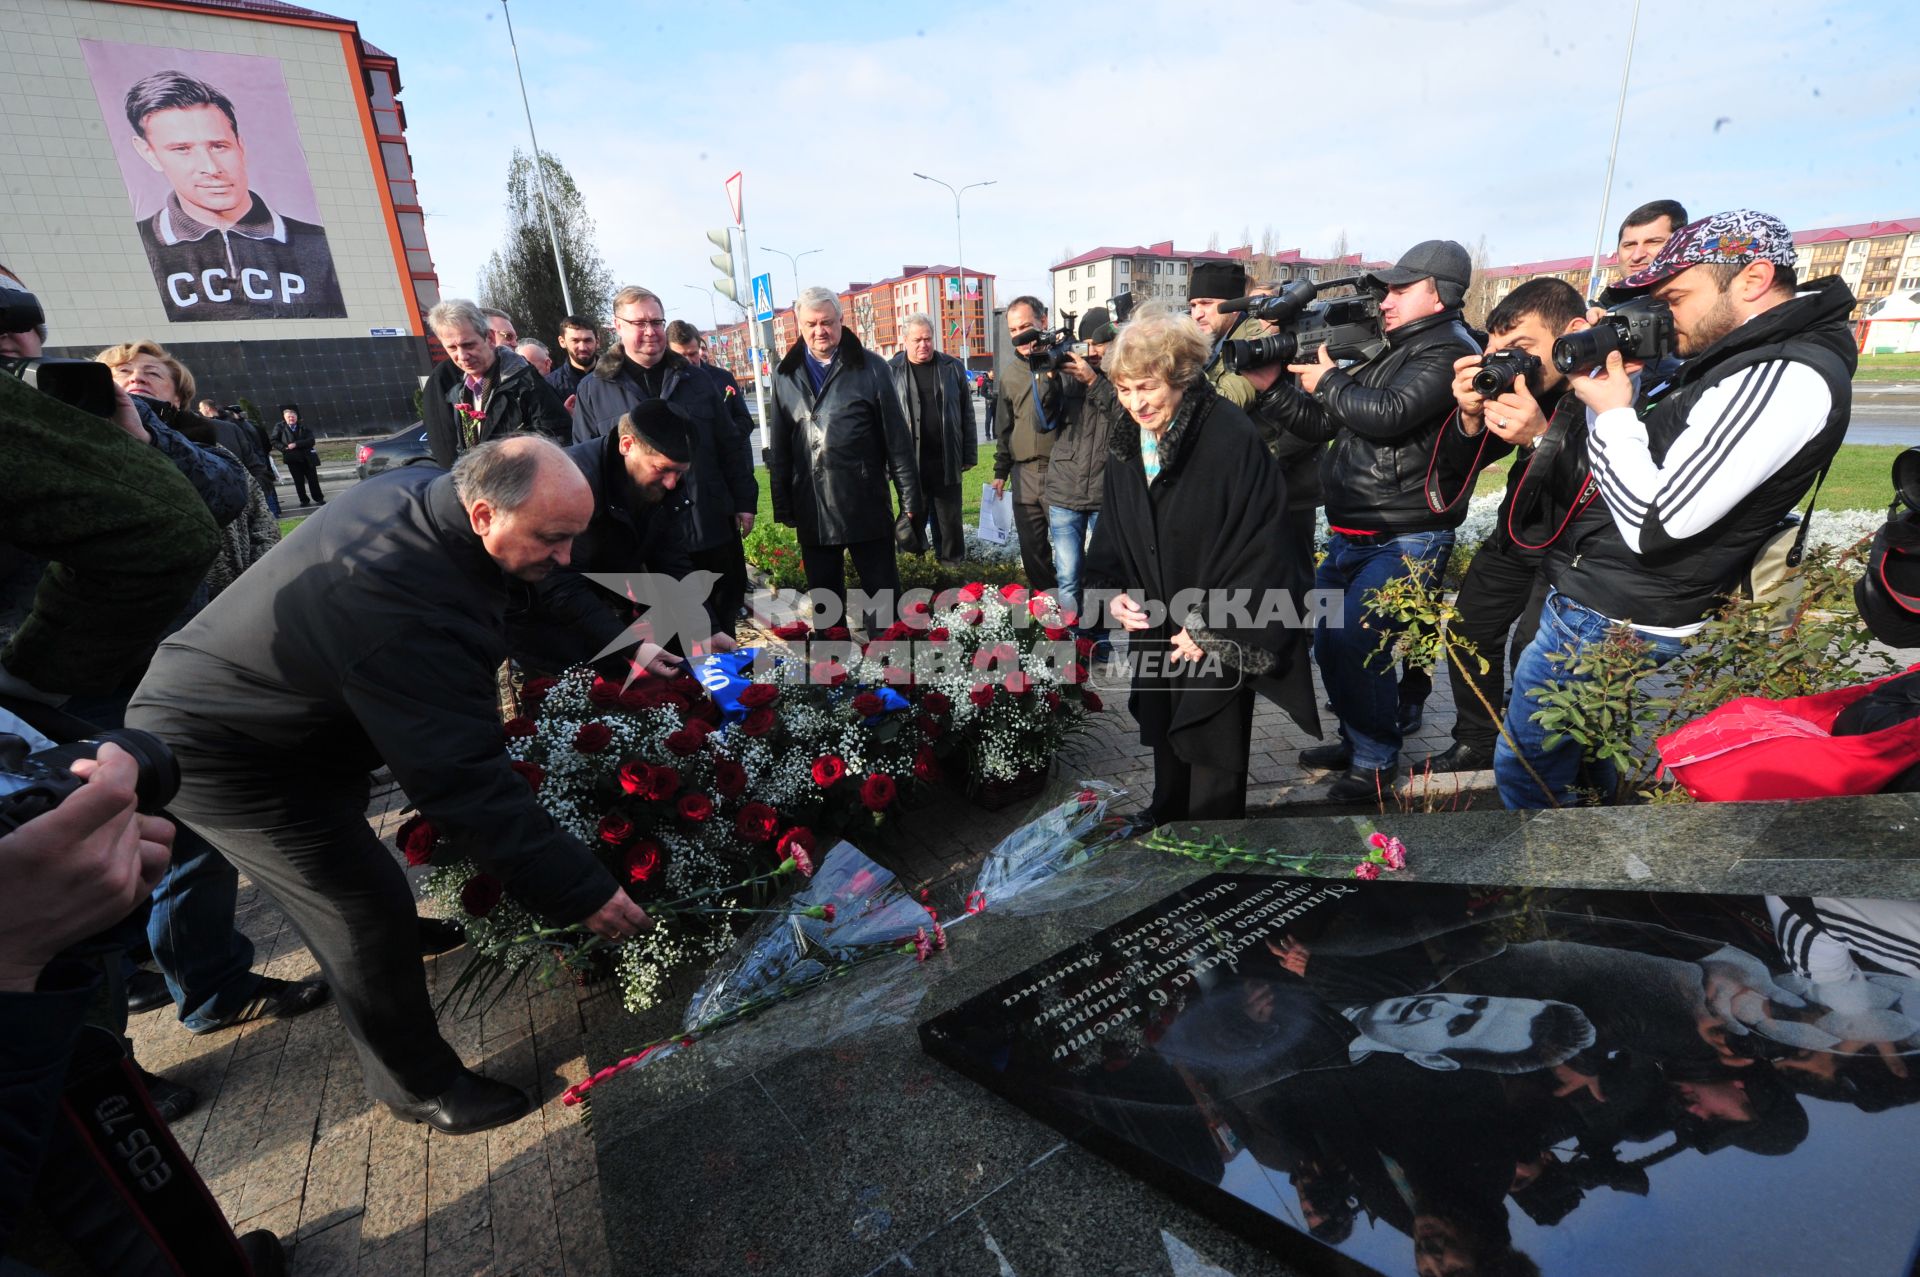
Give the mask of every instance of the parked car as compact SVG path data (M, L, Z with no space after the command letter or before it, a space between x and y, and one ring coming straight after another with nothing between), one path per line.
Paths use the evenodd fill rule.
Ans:
M427 440L427 433L422 422L416 421L402 431L386 439L369 444L360 444L356 454L356 467L358 478L363 480L392 468L422 463L433 463Z

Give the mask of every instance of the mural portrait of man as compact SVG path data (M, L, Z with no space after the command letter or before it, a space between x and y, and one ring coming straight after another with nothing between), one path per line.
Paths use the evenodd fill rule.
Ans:
M137 166L119 146L142 245L151 264L167 317L172 322L345 317L346 311L324 227L293 212L312 213L313 195L277 64L273 59L87 43L96 90L116 141L137 157ZM180 68L215 61L265 64L238 77L249 90L231 92L202 75ZM142 55L132 70L163 65L128 84L130 50ZM250 173L249 141L262 170ZM248 108L250 126L244 126L236 98ZM116 105L127 131L111 115Z

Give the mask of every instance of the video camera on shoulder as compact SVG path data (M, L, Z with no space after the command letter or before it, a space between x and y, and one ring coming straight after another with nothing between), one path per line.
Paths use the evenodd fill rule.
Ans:
M1618 350L1624 360L1651 363L1673 354L1676 347L1673 315L1666 303L1649 296L1638 296L1609 309L1596 325L1558 338L1551 351L1555 368L1568 375L1605 367L1609 355Z
M1075 340L1077 312L1062 311L1066 321L1060 328L1046 329L1027 329L1013 335L1010 344L1016 347L1037 342L1037 348L1022 357L1036 371L1060 371L1068 367L1074 354L1084 354L1084 344Z
M1231 372L1278 363L1314 362L1323 346L1337 359L1368 359L1386 349L1385 330L1377 297L1361 293L1344 297L1314 300L1320 290L1358 284L1356 279L1344 278L1320 282L1292 281L1273 296L1242 297L1219 303L1221 312L1242 312L1283 330L1260 338L1226 341L1221 348L1221 360Z

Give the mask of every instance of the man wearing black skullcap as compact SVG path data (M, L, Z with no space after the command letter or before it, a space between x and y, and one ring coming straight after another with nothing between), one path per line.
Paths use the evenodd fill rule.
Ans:
M1246 268L1238 260L1203 261L1192 267L1188 291L1188 313L1213 340L1213 350L1206 366L1206 375L1221 395L1243 409L1250 407L1256 396L1256 388L1245 376L1227 369L1221 357L1221 347L1227 340L1246 340L1267 334L1267 325L1240 312L1220 311L1220 302L1245 297L1248 283Z
M1347 368L1339 368L1325 345L1312 363L1288 365L1300 384L1280 384L1262 416L1296 436L1333 441L1320 466L1329 533L1326 555L1316 572L1315 588L1341 597L1340 611L1316 624L1314 654L1339 724L1339 740L1301 753L1304 766L1342 771L1328 791L1331 798L1374 802L1392 789L1404 731L1394 661L1378 649L1398 625L1368 609L1368 600L1382 585L1416 571L1436 586L1467 508L1463 500L1436 514L1429 506L1424 484L1439 433L1453 413L1453 363L1480 348L1460 317L1471 268L1468 251L1452 240L1429 240L1413 246L1395 267L1363 276L1360 285L1378 297L1385 336L1381 351Z
M594 513L586 530L574 539L570 565L537 586L532 607L509 615L510 640L516 656L538 668L557 670L600 658L633 620L634 605L669 604L668 610L649 618L653 632L634 652L617 652L661 676L672 673L689 648L732 650L728 617L717 613L713 595L701 582L686 544L687 477L694 464L696 423L681 406L653 398L639 402L617 420L614 431L566 450L593 489ZM681 633L681 654L668 653L669 627L685 629L669 582L685 582L699 593L699 633Z

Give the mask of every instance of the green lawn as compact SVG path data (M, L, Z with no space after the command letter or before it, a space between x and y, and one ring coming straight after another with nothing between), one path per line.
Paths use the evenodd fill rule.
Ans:
M1920 353L1899 353L1901 354L1861 355L1855 377L1855 381L1889 382L1904 381L1920 381Z
M1898 446L1842 445L1821 488L1816 508L1823 510L1859 510L1884 508L1892 498L1891 467L1894 458L1901 450ZM1482 479L1476 490L1477 495L1498 491L1503 484L1510 457L1489 468L1489 477Z

